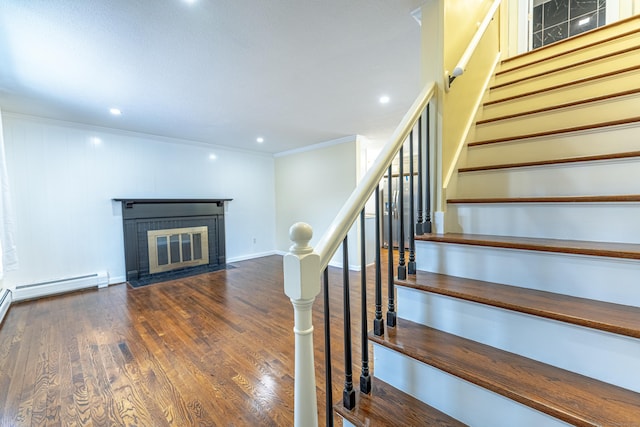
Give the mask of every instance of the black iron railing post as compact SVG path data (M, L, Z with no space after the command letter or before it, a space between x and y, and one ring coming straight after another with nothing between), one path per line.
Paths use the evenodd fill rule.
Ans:
M413 129L410 134L409 147L409 156L410 160L409 165L409 181L410 215L409 222L411 225L411 231L409 237L409 251L408 274L416 274L415 251L415 236L414 232L415 216L414 187L414 173L413 140Z
M353 387L352 374L352 357L351 334L350 305L349 274L348 239L345 235L343 242L343 293L344 315L344 338L345 360L345 381L343 393L343 406L347 409L353 409L355 406L355 391Z
M375 257L375 318L373 324L373 328L375 336L382 336L384 333L384 323L382 311L382 291L381 268L381 226L384 226L383 222L380 215L380 189L378 185L375 190L375 213L376 217L375 246L376 250Z
M363 208L360 215L361 243L361 345L362 363L360 379L360 392L369 394L371 390L371 377L369 371L368 333L367 310L366 277L366 239L365 212Z
M399 214L398 223L398 252L399 256L398 273L398 279L402 280L406 279L405 243L405 232L404 228L405 224L404 219L404 148L401 146L398 157L399 161L398 192L398 210Z
M329 292L329 281L328 268L325 268L323 273L324 283L324 316L325 338L325 381L326 397L325 401L326 427L332 427L334 426L333 417L332 377L331 360L330 329L330 315Z
M417 221L415 225L415 234L420 235L424 234L423 229L423 186L424 174L422 158L422 118L423 120L422 113L418 120L418 161L418 186L417 217Z
M391 327L395 327L396 323L395 303L394 280L394 267L393 244L393 208L392 167L390 163L388 170L388 201L389 199L388 216L388 301L387 322L387 326Z
M431 199L430 170L430 130L431 132L430 123L430 107L427 103L426 112L425 147L425 177L426 181L425 190L425 217L422 229L423 233L432 233L431 211L431 207L430 203Z

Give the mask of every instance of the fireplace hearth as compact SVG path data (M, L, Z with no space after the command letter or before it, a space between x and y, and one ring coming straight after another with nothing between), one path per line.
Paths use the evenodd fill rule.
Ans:
M147 281L155 276L159 276L171 272L173 278L182 271L188 274L197 269L213 270L224 267L226 262L225 249L224 203L233 199L113 199L122 203L125 262L127 281Z

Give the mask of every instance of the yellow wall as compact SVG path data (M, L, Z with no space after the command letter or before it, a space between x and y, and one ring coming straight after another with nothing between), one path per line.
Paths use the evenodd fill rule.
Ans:
M437 138L441 143L437 168L436 180L439 188L436 204L436 210L444 210L446 195L447 176L455 165L468 125L475 115L475 106L479 98L483 97L483 87L487 79L491 74L499 50L500 12L498 11L468 64L464 74L456 79L450 91L445 93L444 86L445 72L454 69L492 4L493 0L433 0L426 3L423 9L423 22L422 26L423 58L422 62L424 81L435 80L438 86L438 97L437 110L433 118L438 127Z
M492 0L445 0L444 5L444 61L445 69L452 70L462 55L477 30L480 23L484 18L490 7L493 2Z

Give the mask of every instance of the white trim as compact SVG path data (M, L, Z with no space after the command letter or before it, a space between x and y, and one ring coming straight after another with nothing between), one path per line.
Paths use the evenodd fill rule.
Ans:
M230 258L227 258L226 262L227 264L235 262L243 261L273 255L282 255L286 254L286 252L274 250L264 252L248 254Z
M343 267L343 263L338 261L329 261L328 266L337 268L342 269ZM361 271L361 267L359 264L355 265L349 264L348 269L348 270L352 271L359 272ZM371 263L366 266L367 267L374 265L374 263Z
M433 213L434 217L434 229L436 234L444 234L445 232L445 221L446 215L445 217L445 212L441 211L436 211Z
M470 115L461 138L460 138L456 152L450 165L443 184L443 188L446 189L453 174L457 169L457 165L461 153L467 142L467 138L470 131L475 124L478 111L481 105L488 87L497 67L500 62L501 52L498 52L494 61L494 64L487 76L486 76L482 91L477 99L473 109L474 113Z
M107 286L117 284L125 283L127 280L126 281L126 276L119 276L111 277L110 275L109 280Z
M336 139L327 141L306 146L277 153L273 154L273 157L282 157L294 154L311 151L315 150L345 143L357 141L359 135L351 135L343 137Z
M12 301L12 294L10 290L8 289L3 289L1 294L0 297L0 326L6 314L7 313Z
M419 7L410 12L410 15L415 19L419 26L423 25L422 24L422 7Z
M102 288L108 286L109 279L107 272L99 272L91 274L42 282L20 285L16 286L15 293L13 297L13 301L18 301L37 298L79 290L94 287Z
M118 135L150 139L154 142L187 145L194 146L211 150L223 150L258 155L271 158L274 156L273 153L244 149L228 146L226 146L199 141L158 135L136 131L131 131L115 128L86 124L77 122L54 119L14 112L8 112L3 109L3 116L16 119L29 120L44 124L71 127L79 129L97 132L106 132Z

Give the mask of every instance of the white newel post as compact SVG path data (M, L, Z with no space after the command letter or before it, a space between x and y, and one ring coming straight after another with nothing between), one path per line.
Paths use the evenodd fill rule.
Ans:
M293 305L294 311L295 355L294 383L294 427L316 427L318 422L313 339L312 308L315 298L320 293L320 258L309 244L313 234L311 226L304 223L296 223L289 230L290 239L295 243L290 247L290 252L284 256L284 287L285 293L290 299Z

